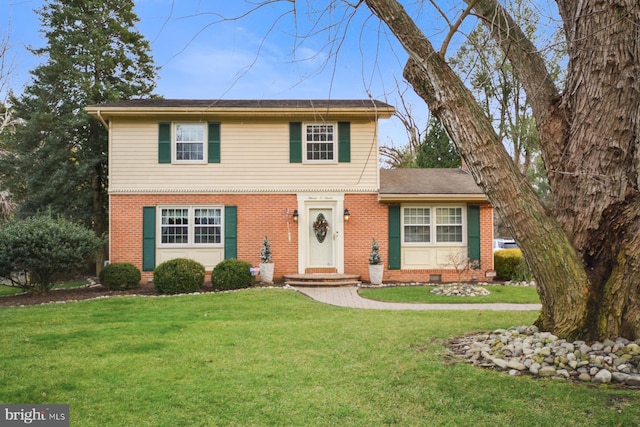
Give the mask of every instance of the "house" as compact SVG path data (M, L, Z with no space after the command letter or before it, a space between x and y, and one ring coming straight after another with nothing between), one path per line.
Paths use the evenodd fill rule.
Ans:
M492 247L492 207L465 170L379 170L377 120L391 118L395 108L383 102L372 100L184 100L144 99L87 106L88 113L97 118L109 129L109 196L110 210L109 261L130 262L142 269L144 279L150 279L154 268L161 262L178 257L188 257L202 263L209 272L223 259L238 258L258 266L261 245L265 234L271 242L276 279L286 274L328 272L358 274L368 281L368 259L373 238L380 244L386 281L456 280L455 263L469 258L477 262L464 274L480 278L493 268Z

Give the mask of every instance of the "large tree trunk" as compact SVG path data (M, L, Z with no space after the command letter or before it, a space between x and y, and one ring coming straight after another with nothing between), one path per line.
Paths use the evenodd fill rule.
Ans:
M640 155L636 150L640 117L638 89L638 60L639 7L635 0L604 2L575 9L574 1L559 2L570 40L581 40L570 45L569 90L561 97L549 77L543 61L531 44L495 0L470 0L477 15L485 18L493 35L519 74L537 120L543 158L549 174L554 201L553 212L547 212L506 153L486 116L471 94L396 0L365 0L370 9L389 26L409 54L405 76L443 124L476 179L517 239L536 278L543 308L538 324L564 338L596 338L622 336L635 339L640 336L640 229L637 166Z

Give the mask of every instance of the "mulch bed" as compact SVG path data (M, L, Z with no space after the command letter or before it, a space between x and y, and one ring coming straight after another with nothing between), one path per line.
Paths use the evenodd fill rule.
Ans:
M60 302L77 301L107 296L128 295L154 295L155 292L152 284L142 284L138 288L122 291L110 291L100 285L86 286L68 289L57 289L49 291L46 295L35 295L23 294L0 297L0 307L5 306L25 306ZM212 292L213 290L210 283L206 283L201 292Z

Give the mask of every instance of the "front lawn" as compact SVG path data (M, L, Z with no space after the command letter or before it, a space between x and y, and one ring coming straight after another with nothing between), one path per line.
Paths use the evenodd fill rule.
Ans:
M400 312L338 308L315 302L293 291L256 289L242 292L170 297L118 297L64 304L0 309L1 335L0 403L70 403L71 425L84 426L417 426L421 425L448 426L558 426L636 425L640 417L640 396L637 391L578 385L561 381L534 380L452 362L444 346L448 339L470 333L533 323L537 312L486 312L482 311L438 312Z
M511 286L492 285L484 287L491 293L485 296L462 297L460 296L446 296L430 293L437 286L405 286L378 288L360 289L359 293L362 297L380 301L391 302L416 303L541 303L535 287L523 287Z

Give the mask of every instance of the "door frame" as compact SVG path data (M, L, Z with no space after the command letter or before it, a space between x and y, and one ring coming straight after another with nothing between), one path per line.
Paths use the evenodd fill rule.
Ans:
M326 237L332 239L334 243L334 257L335 263L334 267L338 273L344 274L344 220L343 216L344 206L344 193L305 193L297 195L297 200L299 217L298 222L298 274L304 274L307 268L310 268L308 262L310 258L308 253L310 245L309 242L309 233L307 227L311 219L310 214L310 209L332 209L333 213L333 217L329 221L333 226L333 230L330 230L331 235Z

